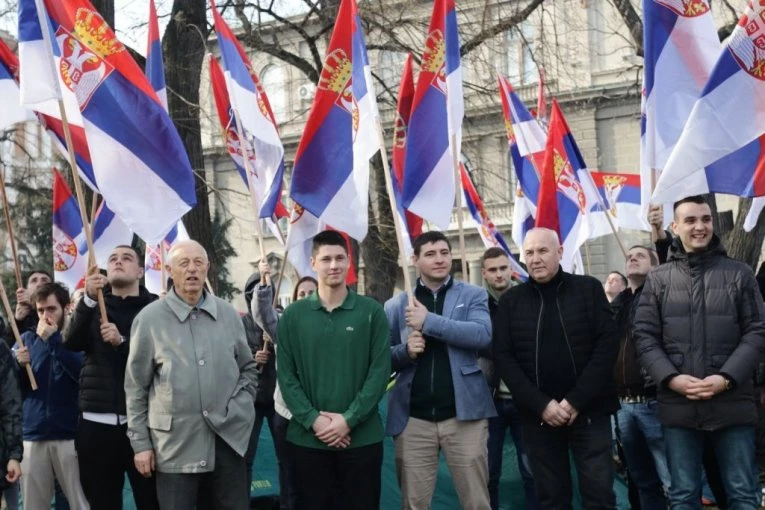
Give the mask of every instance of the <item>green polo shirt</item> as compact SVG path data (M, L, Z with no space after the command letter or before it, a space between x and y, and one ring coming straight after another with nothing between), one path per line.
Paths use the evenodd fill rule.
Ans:
M351 448L368 445L382 441L384 434L382 422L377 410L378 404L385 392L390 374L389 326L382 306L372 299L350 291L341 306L329 312L321 305L317 292L308 298L295 302L287 308L278 323L277 376L282 395L293 416L287 431L287 440L299 446L324 449L331 449L315 437L312 425L321 410L342 414L351 429Z

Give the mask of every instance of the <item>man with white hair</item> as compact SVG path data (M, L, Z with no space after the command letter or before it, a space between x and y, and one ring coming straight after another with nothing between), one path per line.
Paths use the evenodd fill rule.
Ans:
M248 508L246 470L244 458L253 422L256 366L246 340L245 332L239 314L231 305L203 290L210 262L203 247L195 241L180 241L169 251L167 267L175 284L165 298L145 308L135 319L131 334L131 348L125 379L129 437L135 454L135 467L142 475L148 477L155 471L159 504L163 510L196 508L200 509L243 510Z
M522 246L530 275L529 281L508 290L500 298L494 324L495 367L499 375L511 391L520 414L524 441L536 486L540 507L544 509L570 508L572 493L569 460L570 449L577 469L580 490L584 508L615 509L615 497L612 489L614 469L611 457L611 436L610 415L619 408L613 376L613 369L618 349L617 333L602 285L596 278L565 273L559 265L563 251L556 232L541 227L528 231Z

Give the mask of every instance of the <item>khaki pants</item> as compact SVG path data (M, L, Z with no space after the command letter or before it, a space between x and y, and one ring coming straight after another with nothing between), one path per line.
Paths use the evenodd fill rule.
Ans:
M432 422L410 418L404 431L394 439L398 480L401 488L402 508L406 510L426 510L430 508L432 497L436 483L439 452L443 450L461 506L462 510L486 510L490 508L488 489L488 423L487 419L472 421L459 421L453 418L439 422Z
M54 479L58 480L72 510L89 510L89 505L84 495L80 482L78 463L73 440L60 440L56 441L23 441L24 453L22 463L21 489L25 510L45 510L50 509L54 491Z

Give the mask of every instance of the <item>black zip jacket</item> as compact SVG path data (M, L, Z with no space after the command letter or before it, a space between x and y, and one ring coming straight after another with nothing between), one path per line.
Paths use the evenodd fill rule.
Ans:
M611 303L611 307L616 323L620 344L618 356L614 371L619 397L635 396L656 397L656 385L645 370L641 367L637 356L632 329L635 312L643 286L641 286L634 293L629 287L620 293Z
M573 275L559 270L554 291L558 307L559 322L563 336L561 345L566 345L565 351L559 353L559 361L564 359L571 364L574 375L570 388L565 389L565 399L582 415L594 416L611 414L619 408L613 377L613 368L617 358L618 342L615 325L600 281L588 276ZM540 376L547 367L539 367L545 360L539 355L545 342L561 341L541 337L544 326L543 292L540 284L531 280L510 289L501 297L494 323L495 368L512 392L517 405L539 417L553 396L542 392Z
M734 425L753 425L758 422L753 383L756 365L765 358L765 307L752 271L745 263L729 259L718 237L714 236L705 252L690 255L685 252L679 238L673 241L668 262L654 269L649 273L637 307L633 332L640 362L657 384L659 405L658 418L663 425L704 430L715 430ZM734 388L706 400L693 401L669 389L667 384L671 378L684 373L701 379L714 374L726 376L734 381Z
M156 295L150 293L141 285L138 296L120 297L113 295L109 286L104 289L104 298L108 321L115 324L126 342L116 347L104 341L100 332L100 312L97 306L91 308L86 305L83 298L78 304L63 334L63 344L66 349L73 351L83 351L85 356L80 375L79 409L83 412L126 414L124 386L124 378L130 342L130 332L133 320L144 307L157 299Z

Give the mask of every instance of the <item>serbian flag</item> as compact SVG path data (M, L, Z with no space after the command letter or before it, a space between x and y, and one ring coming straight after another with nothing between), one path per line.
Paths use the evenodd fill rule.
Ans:
M412 55L409 54L406 61L398 94L396 116L395 120L391 170L394 196L397 207L396 212L399 216L401 225L406 228L408 235L406 241L407 256L413 255L411 244L422 232L423 219L410 211L405 210L402 203L402 198L407 139L407 133L414 93L414 84L412 66Z
M463 163L460 162L461 182L466 204L475 222L480 236L486 248L499 247L505 251L510 261L513 278L523 281L528 280L528 274L515 259L510 250L504 238L494 224L489 216L469 174Z
M690 2L643 0L644 25L644 65L641 116L641 207L640 218L643 223L643 230L650 230L647 219L650 197L658 177L665 169L670 155L675 147L693 107L710 75L722 48L717 33L712 13L706 0L697 0ZM671 217L671 207L665 207L665 217ZM712 139L704 136L705 143Z
M74 95L81 115L98 188L111 209L134 231L151 244L159 242L184 214L196 204L194 178L189 161L177 132L156 94L138 66L102 18L87 0L38 0L42 11L38 12L34 0L20 0L19 23L22 69L39 70L41 74L21 80L22 93L30 104L58 98L60 87L56 80L60 78L65 88Z
M83 286L87 270L87 246L80 213L77 202L65 181L58 171L54 167L53 202L53 222L52 229L54 270L55 280L64 284L72 291Z
M18 85L18 75L19 71L18 60L14 54L0 37L0 95L3 99L3 108L0 108L0 130L4 130L18 123L35 119L31 112L21 106L20 97L20 93Z
M96 213L95 220L93 224L93 237L94 251L97 265L102 268L106 268L109 256L117 245L131 245L133 237L133 233L115 213L110 210L105 202L102 201ZM87 252L87 244L84 238L79 248L82 253Z
M214 0L210 0L225 76L225 83L233 108L237 113L246 140L242 144L252 156L248 163L251 174L246 182L251 190L258 209L260 218L271 218L280 204L284 167L284 151L274 116L265 91L261 85L245 51L217 10ZM241 142L237 139L232 141L227 133L227 144ZM232 125L229 130L236 133L236 126Z
M159 34L159 30L158 19L154 0L149 0L149 6L148 39L145 70L145 73L160 102L164 107L166 111L168 110L167 95L164 70L161 40Z
M160 253L160 244L153 246L147 245L145 254L144 273L144 285L150 293L159 295L163 291L162 276L162 257ZM163 245L165 256L165 262L169 251L176 242L190 239L187 231L182 221L179 221L168 234L163 241ZM169 273L165 272L165 278L169 277Z
M257 168L257 156L250 139L240 141L236 127L235 113L231 105L224 74L216 58L210 54L210 71L211 83L218 116L225 138L226 148L234 163L246 187L250 191L249 183L243 157L248 157L248 163L251 173ZM277 201L273 215L264 221L267 226L278 240L283 244L284 240L276 223L276 219L288 217L289 213L281 202ZM256 205L264 202L265 183L253 175L255 197L251 197ZM280 179L279 196L281 193L281 181Z
M520 249L527 231L534 226L534 221L540 180L539 171L543 162L547 133L538 120L534 118L514 91L508 80L502 76L498 76L499 90L508 141L511 162L518 182L514 203L512 239Z
M455 197L454 164L454 154L460 154L462 121L464 114L464 105L460 56L460 46L454 0L435 0L428 35L426 39L409 124L403 190L403 204L405 208L443 229L449 225ZM451 145L456 140L456 147Z
M368 202L369 160L379 149L375 119L378 114L366 50L355 0L342 0L312 107L296 153L290 192L294 205L287 242L291 257L301 256L303 262L295 262L305 267L305 256L314 235L330 226L360 241L366 236L368 224L367 206Z
M580 248L589 237L589 224L587 215L591 205L581 181L589 178L588 170L564 118L557 101L553 98L551 112L549 134L545 154L535 226L548 228L557 232L564 248L561 264L565 272L574 270Z
M610 216L619 229L624 228L638 230L643 230L643 222L641 218L641 178L640 174L624 173L611 173L592 171L590 173Z

